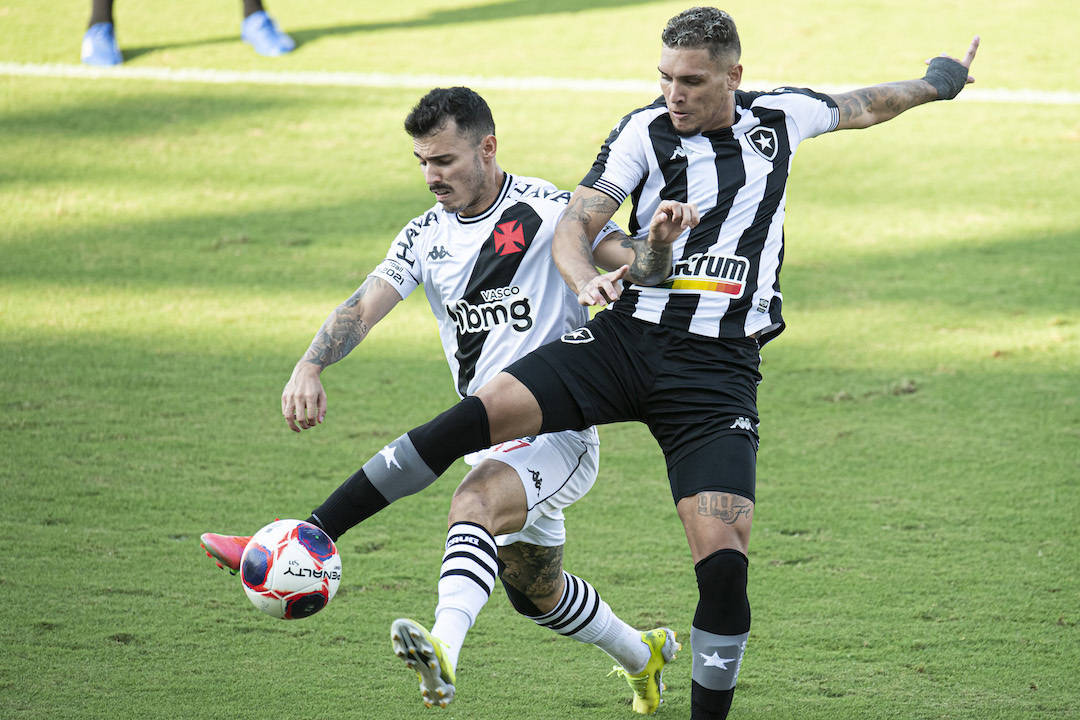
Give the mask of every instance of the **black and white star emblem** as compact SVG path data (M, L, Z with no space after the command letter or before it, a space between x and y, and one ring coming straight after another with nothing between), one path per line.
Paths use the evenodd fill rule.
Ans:
M759 126L745 134L749 144L760 156L769 161L775 160L778 149L777 135L775 130L769 127Z
M582 344L592 342L594 338L590 329L583 327L567 333L561 337L562 342L570 344Z

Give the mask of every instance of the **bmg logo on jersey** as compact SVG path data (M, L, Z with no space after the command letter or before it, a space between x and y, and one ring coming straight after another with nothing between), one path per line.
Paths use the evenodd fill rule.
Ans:
M670 279L660 286L670 289L708 291L718 292L735 297L741 297L745 286L749 262L746 258L740 256L705 253L696 253L675 263Z
M499 325L510 324L515 331L524 332L531 329L534 322L531 316L531 305L529 297L518 297L522 291L516 286L480 290L483 303L473 305L463 298L446 307L447 313L456 325L459 335L486 332Z

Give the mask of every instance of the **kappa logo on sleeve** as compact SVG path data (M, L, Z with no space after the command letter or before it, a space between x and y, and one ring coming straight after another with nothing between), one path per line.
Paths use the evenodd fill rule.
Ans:
M562 342L570 344L585 344L593 341L594 337L589 328L583 327L565 334L561 338Z

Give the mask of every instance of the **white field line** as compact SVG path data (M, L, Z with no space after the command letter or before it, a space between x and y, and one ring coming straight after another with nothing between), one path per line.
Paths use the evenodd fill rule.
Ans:
M582 79L535 76L527 77L420 75L405 74L314 71L281 72L273 71L235 71L218 69L139 67L126 66L99 68L82 65L18 63L0 62L0 76L95 79L142 80L185 83L235 84L426 89L438 86L464 85L479 90L543 90L577 92L615 92L645 94L660 94L656 81L601 79ZM957 99L970 102L1055 105L1080 105L1080 92L972 88L965 89ZM813 84L815 90L827 93L843 92L859 87L855 85ZM782 84L759 80L744 81L743 87L750 89L771 89Z

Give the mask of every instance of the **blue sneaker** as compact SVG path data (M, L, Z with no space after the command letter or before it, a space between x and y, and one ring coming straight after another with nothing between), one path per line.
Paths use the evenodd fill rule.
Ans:
M242 24L242 40L253 47L256 53L265 56L276 56L290 52L295 48L295 43L291 37L280 30L270 16L264 11L258 11L246 17Z
M81 60L83 64L98 66L109 66L121 64L123 59L115 38L113 24L106 22L93 24L84 35L81 48Z

